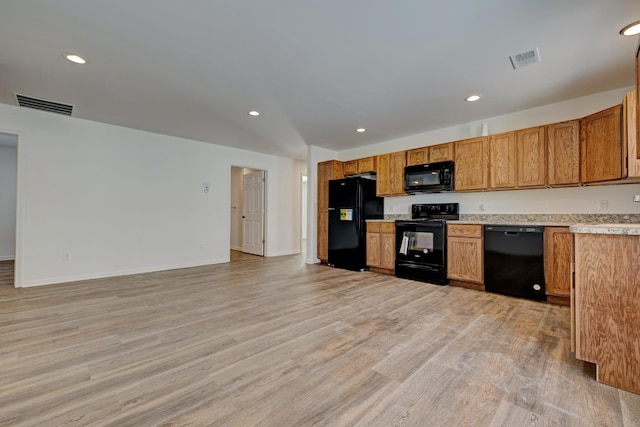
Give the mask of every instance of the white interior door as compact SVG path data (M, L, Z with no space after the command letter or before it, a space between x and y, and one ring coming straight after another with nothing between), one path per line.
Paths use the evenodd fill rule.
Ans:
M242 226L242 251L246 253L257 255L264 256L264 170L243 175L243 203Z

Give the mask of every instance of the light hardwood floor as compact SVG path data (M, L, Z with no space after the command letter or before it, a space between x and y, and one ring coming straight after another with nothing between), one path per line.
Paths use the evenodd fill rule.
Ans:
M569 308L454 287L441 287L368 272L360 273L303 263L301 255L272 258L250 257L227 264L23 289L0 285L0 426L157 426L464 426L632 426L640 424L640 396L596 383L592 365L576 361L569 349Z

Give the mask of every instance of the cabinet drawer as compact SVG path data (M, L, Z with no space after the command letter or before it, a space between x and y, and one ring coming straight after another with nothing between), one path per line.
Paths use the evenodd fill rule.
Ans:
M383 222L378 224L380 224L380 232L386 234L395 234L395 223L391 222Z
M467 224L447 224L447 237L465 237L482 238L483 225Z
M369 233L379 233L381 229L381 224L384 224L381 222L367 222L366 225L366 231Z

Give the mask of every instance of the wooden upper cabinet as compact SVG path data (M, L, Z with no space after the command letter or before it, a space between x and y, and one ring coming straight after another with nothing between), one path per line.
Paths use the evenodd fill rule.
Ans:
M450 142L436 145L430 147L429 154L429 163L439 162L446 161L454 161L454 143Z
M429 157L430 147L421 147L423 148L412 149L407 151L407 166L418 165L426 164L430 162Z
M579 185L580 181L580 124L579 120L575 120L547 125L548 167L548 184L551 186L564 186Z
M454 143L450 142L431 146L413 149L407 151L407 166L425 164L446 161L450 161L454 160Z
M350 160L352 161L347 161L343 163L343 171L345 176L354 175L358 173L358 161L356 160Z
M317 183L318 187L317 192L318 201L317 205L319 210L326 211L328 208L328 192L329 180L344 178L341 161L331 160L318 163L318 170Z
M640 38L636 52L636 152L636 157L640 159Z
M632 177L636 178L640 177L640 158L638 158L637 145L637 111L637 91L634 90L627 93L624 99L623 108L623 145L626 145L628 152L627 156L628 162L628 177Z
M455 178L454 182L456 191L461 191L482 190L487 188L487 155L488 137L478 137L455 142Z
M583 118L580 125L581 131L581 174L583 183L588 183L615 180L623 178L623 169L622 165L623 155L621 131L622 105L618 105Z
M366 173L373 173L377 172L376 165L376 156L371 156L357 160L357 169L359 174Z
M546 184L546 159L545 130L543 126L520 130L516 132L516 151L517 163L516 167L517 175L516 183L517 187L544 187Z
M376 173L376 159L374 155L370 157L343 162L343 166L344 176L354 175L366 173Z
M406 151L401 151L377 156L377 196L407 195L404 191L404 169L406 165Z
M505 133L491 135L488 142L489 152L489 188L497 189L515 188L515 170L516 160L515 141L516 137L515 132L507 132Z

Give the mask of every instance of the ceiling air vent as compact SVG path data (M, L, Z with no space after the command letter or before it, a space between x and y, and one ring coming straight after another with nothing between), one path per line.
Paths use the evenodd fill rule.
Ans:
M514 69L516 69L533 64L540 62L540 58L538 48L536 48L531 50L514 55L509 57L512 65Z
M46 100L31 97L15 93L16 101L18 106L30 108L70 116L72 115L73 107L72 105L64 104Z

